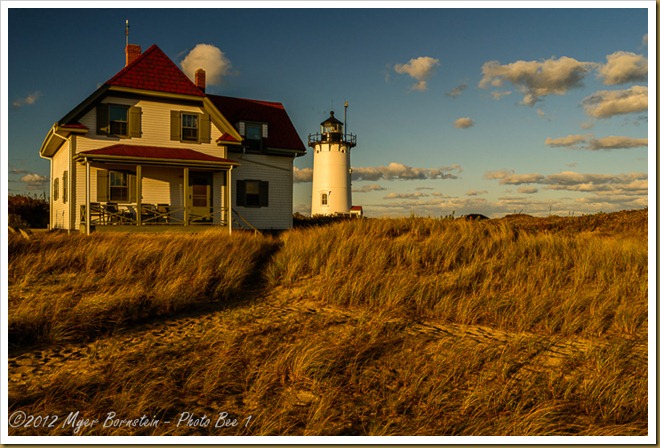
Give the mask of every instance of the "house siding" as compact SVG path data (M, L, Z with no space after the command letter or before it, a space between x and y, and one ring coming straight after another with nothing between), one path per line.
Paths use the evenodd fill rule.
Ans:
M142 136L138 138L122 138L97 135L96 130L96 107L91 110L81 118L80 123L89 128L89 132L84 136L79 138L76 149L78 153L101 148L119 143L127 145L159 146L190 149L216 157L227 158L227 152L225 146L218 146L216 140L223 134L212 122L210 143L181 142L170 139L170 129L171 111L180 111L196 113L204 113L203 108L199 107L161 102L109 97L104 99L101 103L119 104L129 106L136 106L142 108L141 125Z
M64 172L69 170L70 143L67 140L57 151L52 158L52 175L51 184L58 178L59 188L59 192L57 200L51 200L52 216L51 228L56 229L68 229L69 223L69 203L64 203L63 198L64 191L67 187L63 182ZM69 200L71 200L74 192L69 191Z
M242 165L232 171L232 204L236 204L237 180L254 180L267 181L269 185L268 207L246 207L234 205L234 209L254 227L265 230L274 229L286 229L292 227L293 189L293 158L288 157L250 154L236 155L230 155ZM235 224L239 227L248 227L241 219L234 217Z

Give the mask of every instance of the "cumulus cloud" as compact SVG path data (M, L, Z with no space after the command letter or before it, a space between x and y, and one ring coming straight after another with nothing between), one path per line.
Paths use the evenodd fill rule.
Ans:
M434 74L436 66L440 65L440 60L426 56L412 59L407 64L396 64L393 69L399 74L407 74L418 82L412 85L412 90L423 91L427 90L427 80Z
M355 181L365 180L363 181L392 180L412 180L435 179L457 179L456 173L462 172L460 165L452 165L447 167L431 168L422 168L412 167L396 162L392 162L386 166L366 167L356 167L352 169L352 179Z
M293 169L293 173L294 183L299 183L312 182L313 174L313 168L306 168L300 169L294 166Z
M457 173L462 173L462 166L455 164L450 166L435 168L422 168L412 167L396 162L392 162L385 166L363 167L352 167L352 181L401 180L449 179L458 179ZM312 182L313 176L313 168L307 168L300 169L294 166L294 182L299 183ZM364 188L371 188L375 189L367 191L375 191L376 186L365 186Z
M610 194L642 195L647 193L648 185L648 177L646 173L637 172L617 174L601 174L579 173L571 171L565 171L548 175L542 175L537 173L517 174L511 171L499 170L501 171L489 172L485 177L489 179L498 179L501 185L542 185L546 189L585 192L604 192Z
M530 186L522 186L517 189L518 192L524 194L534 194L538 192L538 188Z
M545 143L546 145L556 147L570 147L572 148L584 143L592 136L589 134L586 135L570 135L553 139L549 138L550 137L546 138Z
M26 184L27 188L31 189L42 188L48 186L48 181L49 181L48 177L38 174L34 173L30 173L23 176L19 179L22 183Z
M566 147L574 149L601 150L623 149L630 148L644 147L648 146L648 138L637 138L622 136L610 136L598 138L594 138L590 133L585 135L570 135L553 139L549 138L545 139L545 144L554 147Z
M584 76L597 65L591 62L584 62L564 56L558 59L552 59L540 61L518 61L504 65L497 61L486 62L482 67L482 78L479 84L480 88L497 87L502 87L505 81L510 82L524 94L523 104L532 106L541 98L548 95L563 95L569 90L581 86Z
M622 51L618 51L607 56L607 63L603 65L599 68L599 77L603 78L603 83L606 85L624 84L630 82L643 82L647 80L648 68L648 61L643 55Z
M387 189L383 187L378 184L369 184L363 186L359 188L352 189L353 194L354 193L365 193L375 191L382 191Z
M42 96L41 92L36 91L31 93L30 93L24 97L16 99L11 105L15 108L19 108L28 105L32 105L36 103L38 99Z
M616 115L646 111L648 107L648 87L644 86L633 86L628 89L622 90L599 91L582 100L582 105L586 114L595 118L608 118Z
M589 143L588 149L594 150L609 149L618 149L642 147L648 146L648 138L635 138L623 136L609 136L591 140Z
M454 127L459 129L463 129L471 127L474 125L474 120L469 117L463 117L456 119L454 122Z
M446 94L448 96L452 97L456 97L460 95L468 86L468 85L464 83L459 85Z
M197 44L181 62L182 71L192 80L194 80L196 70L201 68L205 70L206 74L206 85L217 85L222 83L223 78L231 73L231 62L219 48L209 44Z

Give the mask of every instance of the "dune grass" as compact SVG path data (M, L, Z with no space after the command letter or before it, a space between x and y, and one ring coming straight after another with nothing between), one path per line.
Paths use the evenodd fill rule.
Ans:
M83 417L104 419L110 411L122 418L151 417L172 422L149 428L103 427L10 428L12 435L337 435L528 436L567 435L648 435L647 211L575 218L532 218L521 216L483 222L423 219L353 220L330 226L288 231L277 240L246 235L173 238L159 235L138 244L131 237L111 243L136 246L130 261L114 253L102 239L49 237L34 245L13 242L10 269L10 323L25 298L43 288L52 288L50 300L63 303L45 306L39 329L54 332L53 316L60 320L71 290L92 298L134 279L124 298L162 296L164 303L151 307L149 313L170 313L187 304L242 297L244 288L263 276L263 292L208 316L212 320L191 324L184 335L127 330L83 345L90 355L61 365L31 381L9 387L9 411L63 416L79 410ZM149 289L166 280L159 261L166 256L186 280ZM65 268L49 259L69 248L77 267ZM184 411L197 418L208 416L209 426L177 425ZM237 420L237 427L219 428L214 425L223 413ZM75 274L89 271L103 285L98 290ZM121 260L125 276L106 268ZM129 305L128 319L140 316ZM79 334L95 334L91 324ZM133 271L138 254L145 261ZM68 285L55 283L69 277Z
M247 234L228 235L221 231L207 231L199 234L96 234L88 237L81 235L48 234L29 242L18 237L9 240L9 330L13 343L30 342L60 342L92 336L144 318L173 314L194 305L226 301L236 295L266 256L273 251L277 243L269 238Z

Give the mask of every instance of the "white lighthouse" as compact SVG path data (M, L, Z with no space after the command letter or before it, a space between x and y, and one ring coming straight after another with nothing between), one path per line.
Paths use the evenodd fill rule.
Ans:
M340 215L349 214L352 206L351 185L350 151L356 144L356 135L344 133L344 123L334 117L334 112L330 111L330 117L321 123L321 132L309 135L308 144L314 151L314 158L311 215Z

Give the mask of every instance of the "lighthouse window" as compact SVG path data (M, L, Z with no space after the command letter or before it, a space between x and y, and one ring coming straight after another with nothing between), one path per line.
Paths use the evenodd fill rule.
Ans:
M325 206L329 205L328 204L328 195L327 193L323 193L321 196L321 204Z

